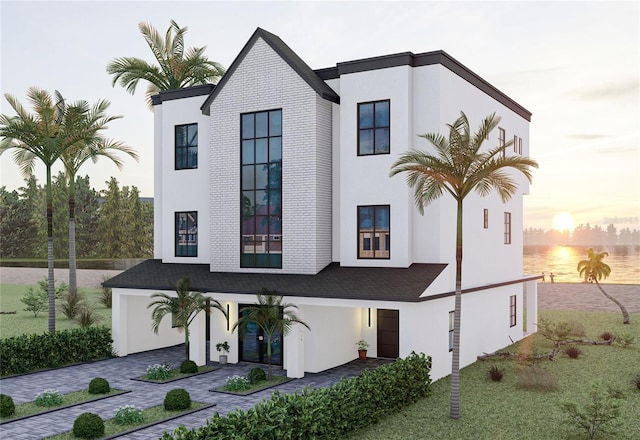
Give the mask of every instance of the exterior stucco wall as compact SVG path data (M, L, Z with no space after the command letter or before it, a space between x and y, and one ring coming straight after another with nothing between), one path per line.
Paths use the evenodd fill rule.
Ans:
M154 211L155 257L167 263L209 263L209 225L210 213L208 195L209 173L209 132L208 117L203 116L199 108L206 96L192 97L166 101L154 107L156 124L154 146L155 150L154 203ZM198 168L175 170L175 125L198 123ZM176 234L175 225L175 212L198 211L198 257L175 257Z
M241 272L268 272L314 274L331 262L331 136L331 105L318 98L315 91L284 61L262 39L258 39L213 101L210 110L211 141L209 201L212 210L210 263L212 271ZM282 195L282 235L283 257L282 269L240 268L240 115L244 113L282 108L283 126Z

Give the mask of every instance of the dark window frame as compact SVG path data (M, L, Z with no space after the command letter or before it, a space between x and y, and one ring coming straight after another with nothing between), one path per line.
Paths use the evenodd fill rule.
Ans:
M483 227L484 229L488 229L489 225L489 210L485 208L483 211Z
M517 296L515 295L511 295L510 298L510 303L509 307L510 313L510 327L513 327L517 325Z
M386 99L382 100L362 102L357 104L357 156L372 156L384 154L390 154L390 146L391 132L390 128L391 118L391 112L390 99ZM375 106L380 103L387 103L388 107L388 118L387 125L376 125L375 114ZM373 153L361 153L361 132L372 130L374 134L373 137ZM361 108L365 105L373 105L373 123L372 127L361 128ZM386 129L388 130L388 145L387 147L388 151L377 151L378 147L376 142L375 131L378 129Z
M512 232L511 228L512 224L512 219L511 212L504 212L504 244L512 244Z
M176 211L174 218L175 221L174 226L175 230L174 249L174 253L175 257L182 257L189 258L198 256L198 211ZM187 217L186 234L180 234L180 215L184 215ZM188 219L190 215L194 218L195 229L195 233L189 233L190 227ZM180 236L186 235L185 241L185 245L180 246ZM189 243L192 243L195 242L195 246L189 246ZM187 252L181 252L179 251L184 248ZM190 249L195 251L195 253L189 253Z
M504 128L498 127L498 146L500 147L504 147L506 143L506 132ZM506 157L506 149L502 149L502 158Z
M356 223L357 235L356 243L357 247L357 259L382 260L389 260L391 257L390 241L391 229L391 212L390 205L358 205L356 209L357 209ZM361 248L362 248L367 237L362 236L362 246L361 243L361 234L363 233L360 228L361 218L360 208L373 208L372 230L368 233L372 234L369 242L370 252L373 252L373 256L362 256ZM389 214L388 225L389 223L388 230L382 229L377 230L375 226L376 208L386 208ZM380 240L380 236L376 237L376 233L383 234L384 232L384 240ZM379 250L381 244L382 244L389 249ZM382 256L375 256L378 251ZM363 251L367 251L366 249L362 249Z
M240 230L239 251L241 268L253 268L282 269L282 166L283 112L282 107L264 110L240 113L240 122ZM256 205L256 195L259 191L266 193L266 203L261 204L266 207L267 215L252 212L249 216L244 214L244 192L252 192L255 207ZM256 170L259 165L266 167L267 179L267 186L258 188L258 178ZM253 184L252 188L245 188L243 184L244 167L254 166L251 178ZM256 123L258 116L266 114L266 135L256 133ZM252 161L245 161L243 142L253 140ZM267 154L266 161L257 159L258 153L257 146L259 141L266 141ZM280 129L279 134L272 133L271 114L280 113ZM279 155L277 160L271 160L271 141L279 138ZM256 234L258 217L266 219L267 234ZM253 238L243 233L243 225L245 221L254 221ZM252 127L248 129L254 133L250 136L245 136L244 120L246 116L253 116ZM274 165L279 167L279 175L276 179L279 183L279 188L272 186L272 171ZM280 224L279 230L272 229L272 220ZM253 259L249 262L251 252L245 251L253 245ZM278 208L278 215L270 215L274 206ZM259 247L265 247L266 252L257 252ZM264 255L262 263L258 261L258 255ZM279 194L279 203L272 204L272 200L277 199ZM279 248L279 252L271 251Z
M449 328L448 332L449 344L449 352L453 352L453 342L455 323L455 311L449 311L448 315L449 321Z
M183 124L175 125L174 130L174 170L183 170L198 169L198 138L199 132L197 123L190 123L188 124ZM194 125L196 129L195 140L195 145L188 143L184 145L178 146L178 130L184 128L188 131L188 127L190 127ZM184 164L179 164L179 151L184 149ZM195 164L190 164L190 157L195 157ZM189 153L190 150L195 150L195 156L191 156Z

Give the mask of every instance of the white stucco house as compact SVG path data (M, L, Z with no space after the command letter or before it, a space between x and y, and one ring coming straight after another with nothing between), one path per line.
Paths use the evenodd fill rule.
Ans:
M104 283L113 289L113 334L115 349L120 356L182 343L183 335L171 327L171 319L163 320L158 336L151 331L150 294L160 291L173 292L171 284L185 276L191 279L191 288L221 302L229 311L230 323L219 313L198 315L190 330L190 358L204 365L206 343L230 342L229 362L265 360L263 341L257 328L241 340L231 329L243 304L252 304L261 288L274 289L299 308L298 314L312 329L297 326L277 343L274 363L281 364L291 378L345 364L357 357L356 341L363 339L370 343L368 357L403 357L414 351L433 356L433 379L450 374L455 277L455 201L445 196L418 214L411 190L402 176L388 177L391 165L407 148L431 148L418 134L444 131L464 110L474 128L491 112L502 117L500 128L491 133L487 146L513 138L516 146L506 154L528 155L531 113L443 51L414 54L409 52L339 63L333 67L313 70L278 37L258 27L218 84L162 92L154 97L155 256ZM528 182L522 176L518 194L505 205L495 194L482 198L473 193L465 200L461 354L461 366L471 364L482 352L490 352L523 338L537 320L536 277L522 274L523 195L529 192ZM210 359L218 360L214 349Z

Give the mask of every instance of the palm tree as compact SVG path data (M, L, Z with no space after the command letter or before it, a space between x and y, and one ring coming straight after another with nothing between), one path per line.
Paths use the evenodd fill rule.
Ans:
M132 57L122 57L114 59L108 64L106 69L109 74L113 75L112 86L117 83L126 88L129 93L134 94L139 80L144 80L149 83L146 94L146 98L149 109L153 108L151 97L161 91L176 89L200 84L215 83L224 75L225 70L219 63L209 60L204 54L205 46L198 48L188 48L185 54L184 35L187 31L187 27L181 28L172 19L164 39L152 25L142 22L138 26L143 36L159 65L150 64L140 58Z
M118 141L106 139L99 132L106 129L109 122L120 118L123 116L109 116L105 113L110 104L108 100L99 100L91 109L86 101L81 101L73 105L80 111L78 120L76 123L89 133L93 133L93 137L89 137L65 151L61 157L69 187L69 197L68 201L69 209L69 294L74 296L77 292L75 237L75 181L76 175L82 165L90 159L95 163L100 156L108 157L121 170L124 162L116 155L116 151L126 153L137 161L138 157L137 153L131 148Z
M93 136L76 123L82 116L82 110L75 106L66 106L62 95L55 90L55 101L49 93L36 87L30 87L27 92L27 97L36 113L30 114L14 96L5 93L5 97L15 112L17 116L0 115L0 155L10 149L14 150L13 159L19 167L22 174L26 177L32 175L37 161L42 163L46 170L46 197L48 281L48 303L49 307L48 328L49 332L55 332L55 295L53 257L53 201L51 185L51 170L54 163L72 146Z
M158 334L160 323L166 315L171 315L173 322L173 326L184 331L185 335L185 345L186 359L189 360L189 327L194 318L203 310L209 315L212 309L217 309L228 319L226 309L217 301L206 297L200 292L190 292L190 279L185 277L178 280L177 284L174 288L177 296L172 296L165 293L153 293L150 298L157 298L147 306L148 309L153 307L152 316L153 321L152 328L154 333Z
M595 282L601 293L607 298L616 304L621 310L623 317L623 324L630 324L630 318L628 312L622 303L605 292L599 282L603 278L607 278L611 272L610 266L603 262L604 258L609 255L607 252L596 253L591 247L587 251L587 259L579 261L577 266L580 276L584 277L585 282Z
M411 150L402 154L391 167L390 176L406 172L408 185L414 189L414 199L419 212L423 214L425 206L436 200L446 192L454 198L457 204L456 254L456 275L451 386L450 417L457 420L460 416L459 389L460 328L463 242L463 201L473 190L483 197L496 190L502 201L507 202L517 191L517 181L507 170L511 168L522 173L531 182L531 167L537 167L537 163L528 157L503 155L504 151L513 144L511 140L502 146L491 148L487 151L481 151L482 144L492 130L499 124L500 118L493 114L485 118L481 124L477 133L472 135L466 115L461 111L461 116L452 124L447 124L449 131L449 138L437 133L418 135L428 140L436 150L435 154L417 150Z
M272 338L277 331L284 336L288 334L294 324L301 324L310 330L310 327L298 317L295 311L290 309L297 309L297 306L289 303L283 303L283 297L278 295L277 291L273 291L263 288L261 292L256 295L258 301L256 305L246 307L240 311L243 313L233 327L232 332L238 328L241 336L242 337L248 324L253 323L263 330L267 345L268 377L270 381L272 377L271 367L272 345Z

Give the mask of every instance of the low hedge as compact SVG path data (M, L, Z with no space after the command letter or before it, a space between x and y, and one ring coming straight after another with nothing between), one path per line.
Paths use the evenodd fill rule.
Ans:
M110 329L103 327L90 327L59 331L51 333L22 335L4 339L0 339L0 376L26 373L39 370L58 367L75 363L91 361L112 356L112 341Z
M431 358L413 353L408 357L379 367L372 371L365 371L359 376L341 380L330 388L313 389L307 388L294 394L273 393L270 399L261 401L249 410L234 410L225 417L217 413L203 426L189 430L184 427L177 428L173 434L164 433L161 440L188 440L205 439L210 440L236 438L251 440L333 439L375 423L383 417L429 395L431 382L430 376Z

